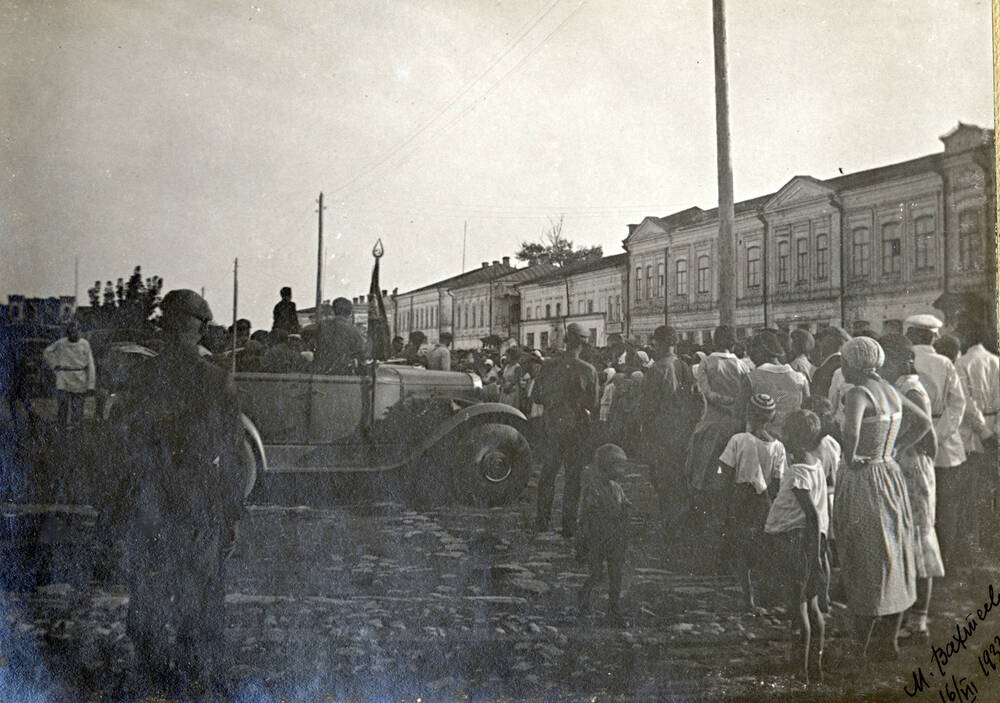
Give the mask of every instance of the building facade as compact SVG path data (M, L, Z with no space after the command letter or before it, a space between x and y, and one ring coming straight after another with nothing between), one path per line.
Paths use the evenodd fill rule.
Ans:
M606 346L609 335L622 333L624 329L624 292L625 268L628 262L627 254L618 254L556 270L533 281L523 283L518 286L521 303L521 326L519 340L521 345L528 348L551 349L561 347L566 324L576 322L586 331L593 346Z
M903 320L912 313L929 312L947 295L979 293L985 302L996 298L996 245L991 214L996 212L994 132L962 123L943 138L944 152L823 181L809 176L795 176L777 192L735 204L737 335L743 338L759 327L806 328L813 330L831 324L879 332L901 330ZM632 229L624 242L629 258L629 309L627 335L645 343L655 326L669 322L685 339L703 344L718 321L717 211L693 208L665 218L648 218Z

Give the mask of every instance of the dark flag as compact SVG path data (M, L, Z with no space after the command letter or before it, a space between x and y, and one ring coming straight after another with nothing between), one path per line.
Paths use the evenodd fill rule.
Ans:
M370 285L368 311L368 342L373 358L377 360L385 360L389 357L390 345L390 331L384 303L379 285L379 268L382 251L381 239L379 240L372 253L375 259Z

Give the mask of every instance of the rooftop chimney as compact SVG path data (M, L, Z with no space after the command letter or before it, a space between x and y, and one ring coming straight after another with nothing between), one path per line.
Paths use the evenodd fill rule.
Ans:
M499 261L495 260L492 263L493 266L497 266L499 265Z
M489 267L489 262L485 261L483 261L482 264L482 268L485 269Z
M510 266L510 257L505 255L502 259L503 264L506 268Z

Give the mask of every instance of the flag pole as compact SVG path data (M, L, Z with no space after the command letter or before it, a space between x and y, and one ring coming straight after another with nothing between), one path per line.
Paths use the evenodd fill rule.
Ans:
M372 321L372 316L369 312L368 324L369 330L369 338L371 343L370 384L370 392L367 425L370 429L373 425L375 418L375 409L378 356L378 341L381 330L378 328L382 320ZM372 309L371 293L376 295L375 306L377 311L381 315L380 306L381 298L380 289L375 281L380 259L384 254L384 248L379 237L372 251L372 255L375 261L373 269L373 290L369 290L369 311Z

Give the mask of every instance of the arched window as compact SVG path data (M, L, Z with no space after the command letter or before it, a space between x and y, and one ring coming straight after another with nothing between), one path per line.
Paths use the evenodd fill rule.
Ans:
M658 285L657 289L658 293L657 292L658 297L663 297L665 293L665 267L663 262L660 262L657 266Z
M646 296L648 298L653 296L652 283L652 266L647 264L646 269L646 282L645 286Z
M636 267L635 272L634 290L635 294L635 300L641 300L642 296L641 293L641 289L642 267Z
M809 262L808 239L804 238L799 238L796 243L797 251L796 250L797 262L797 282L807 282L809 279Z
M687 279L688 267L686 259L678 259L675 264L676 295L681 296L686 296L688 291L688 283Z
M777 278L779 284L787 284L789 280L789 242L786 240L778 242L777 253Z

